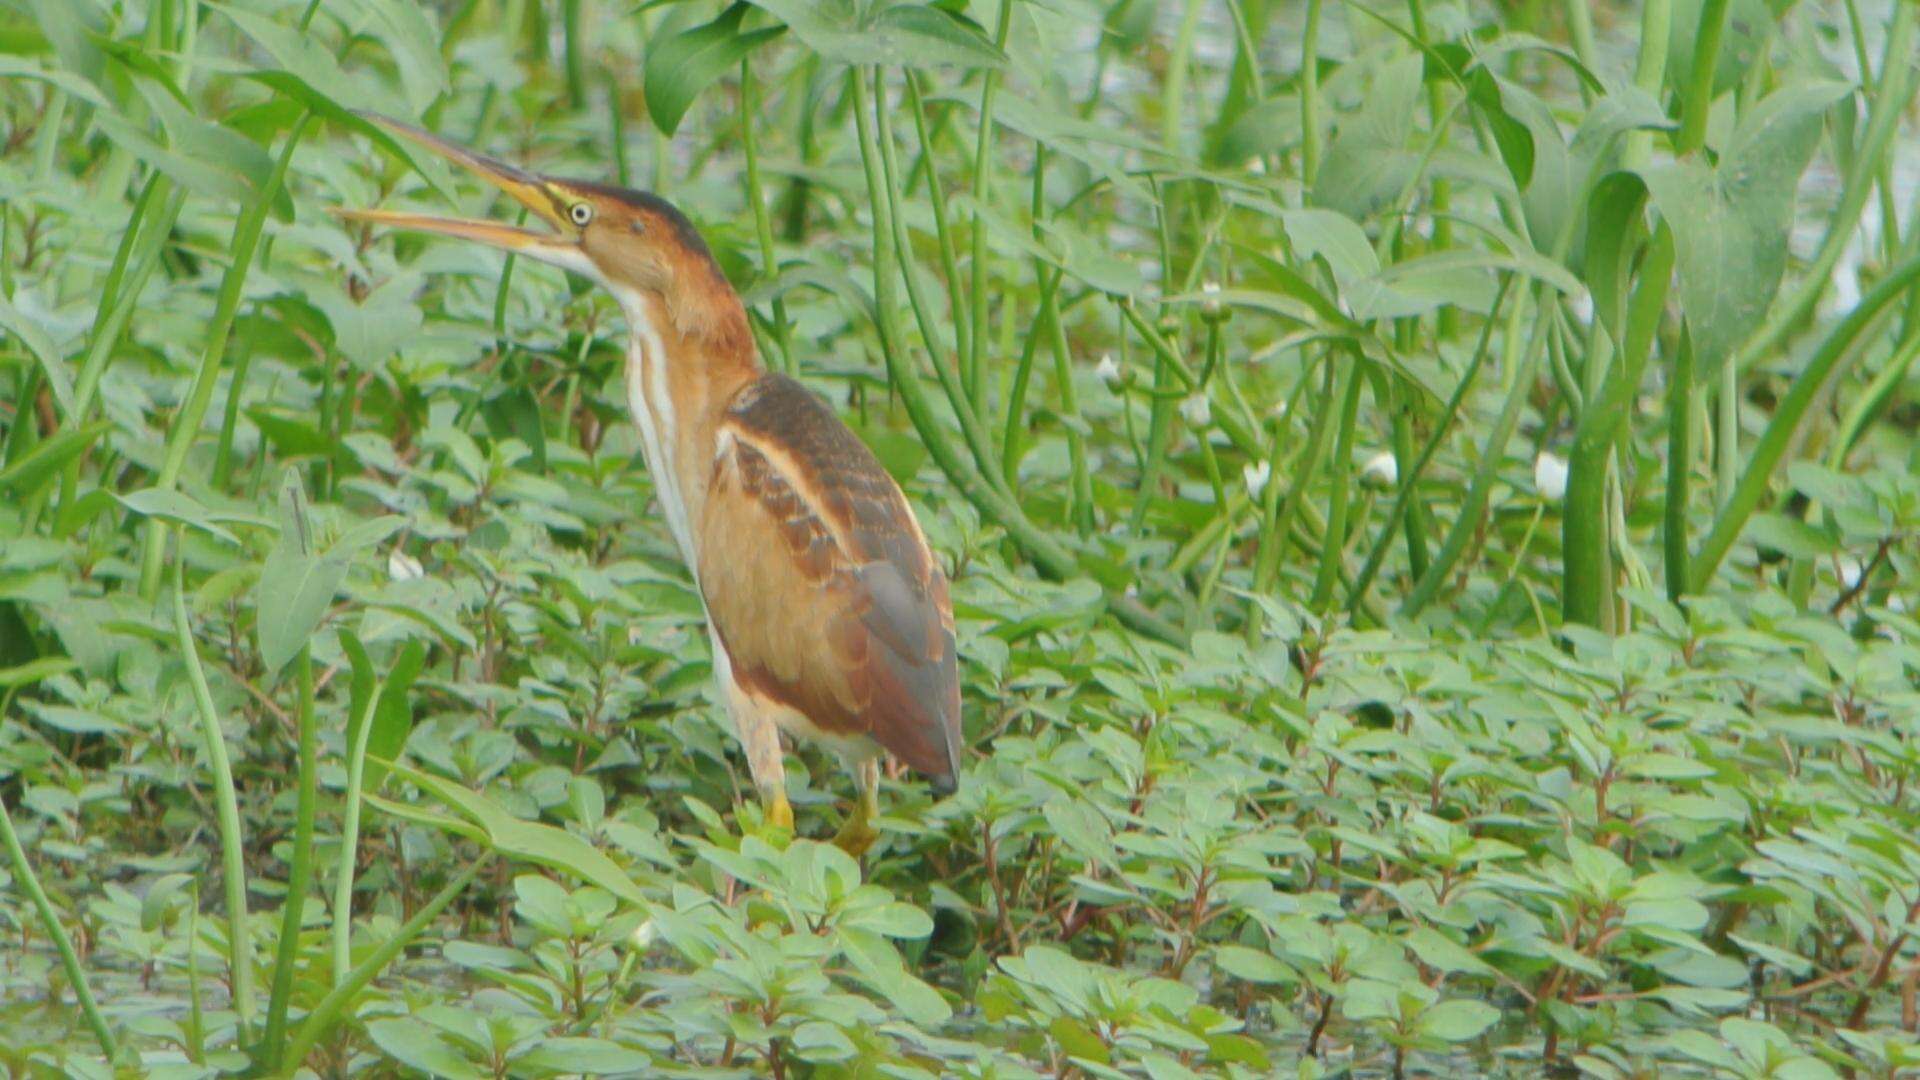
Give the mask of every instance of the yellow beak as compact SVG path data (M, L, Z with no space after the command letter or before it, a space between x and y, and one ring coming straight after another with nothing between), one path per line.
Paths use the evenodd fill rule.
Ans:
M359 115L399 137L406 139L471 172L508 195L554 229L554 233L539 232L486 220L464 219L389 210L335 209L335 213L344 219L467 239L565 266L579 262L579 231L565 218L565 196L553 181L448 141L415 126L364 111Z

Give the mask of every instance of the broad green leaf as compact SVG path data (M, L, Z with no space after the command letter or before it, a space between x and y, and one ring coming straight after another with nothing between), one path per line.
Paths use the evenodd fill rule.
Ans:
M409 1018L375 1020L367 1025L367 1034L382 1051L400 1063L435 1077L447 1077L453 1080L478 1080L487 1075L472 1063L450 1042L431 1027Z
M998 68L1006 63L1005 55L977 29L945 9L911 2L887 6L869 5L859 0L752 0L757 5L780 19L810 48L828 60L855 65L921 68L931 67Z
M262 662L270 676L278 672L304 647L324 616L345 577L352 557L362 548L385 538L400 526L402 519L391 515L356 525L324 552L317 550L308 515L304 486L297 471L289 467L283 479L280 498L280 533L278 542L264 564L256 591L256 630Z
M1696 352L1695 376L1703 380L1717 375L1719 365L1762 321L1786 267L1788 233L1799 181L1819 141L1825 112L1852 89L1833 81L1792 83L1761 100L1740 123L1715 167L1692 159L1647 168L1639 172L1675 238L1682 305Z
M1368 217L1398 197L1420 164L1419 154L1406 147L1417 110L1424 61L1419 53L1407 53L1381 66L1361 109L1341 119L1337 133L1328 147L1312 191L1312 203L1359 219Z
M672 135L696 96L717 79L738 67L743 57L785 31L785 26L765 27L742 33L740 24L752 6L744 0L737 0L711 22L650 41L646 54L644 88L648 114L664 134Z
M912 1022L923 1025L940 1024L952 1017L951 1009L939 993L906 971L894 946L880 935L861 930L843 929L838 936L844 953L867 985L889 1000Z

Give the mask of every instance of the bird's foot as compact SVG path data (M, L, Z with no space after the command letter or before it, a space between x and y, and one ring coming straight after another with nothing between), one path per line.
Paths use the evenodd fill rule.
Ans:
M766 802L764 809L764 820L769 827L784 829L790 834L794 831L794 816L790 805L783 792L774 796Z
M880 837L879 831L874 827L866 810L856 804L857 808L846 820L832 839L834 844L857 859L864 855Z

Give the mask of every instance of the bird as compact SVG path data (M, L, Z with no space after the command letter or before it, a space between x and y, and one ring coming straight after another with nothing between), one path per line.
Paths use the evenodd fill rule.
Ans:
M879 761L888 752L926 779L937 797L956 791L963 758L955 627L948 580L898 484L827 402L794 378L767 370L760 358L743 303L688 217L659 194L593 181L540 174L485 155L402 121L368 112L363 118L475 175L523 206L543 229L385 209L337 209L344 220L479 243L561 268L595 283L614 297L628 326L623 384L657 502L704 605L714 673L769 826L791 832L795 820L786 793L782 736L824 744L854 777L856 800L833 841L858 857L877 840Z

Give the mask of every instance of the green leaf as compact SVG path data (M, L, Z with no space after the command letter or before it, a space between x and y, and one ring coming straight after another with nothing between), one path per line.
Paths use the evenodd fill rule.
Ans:
M1239 945L1228 944L1218 947L1214 952L1214 964L1226 974L1252 983L1290 985L1299 982L1299 976L1284 963L1269 953Z
M644 92L649 116L664 134L672 135L698 93L735 67L756 48L782 34L785 26L772 26L741 33L740 24L752 6L744 0L737 0L711 22L650 41L645 60Z
M84 427L62 431L35 446L32 450L0 470L0 491L24 500L36 493L73 459L84 453L112 424L105 421L97 421Z
M66 657L43 657L21 664L0 669L0 691L28 685L79 667L78 662Z
M1498 1020L1501 1014L1499 1010L1483 1002L1467 1000L1448 1000L1435 1005L1421 1012L1418 1019L1418 1026L1422 1033L1446 1042L1461 1042L1476 1037Z
M859 0L753 0L754 4L778 17L810 48L828 60L854 65L920 68L948 66L967 68L1000 68L1006 63L1006 56L976 28L943 8L912 3L870 8Z
M1834 81L1793 83L1763 99L1740 123L1715 167L1693 159L1643 169L1640 174L1675 237L1682 306L1696 352L1695 376L1703 381L1716 376L1720 362L1762 322L1786 267L1788 235L1798 183L1819 141L1825 112L1852 89Z
M263 664L270 676L278 672L305 646L331 602L346 572L345 562L324 560L315 550L307 515L304 488L296 471L289 469L283 480L280 498L280 533L278 542L263 566L256 593L256 631Z
M381 763L395 774L436 797L481 829L487 843L504 854L574 875L642 908L648 907L648 901L632 877L604 853L573 834L544 824L517 819L487 798L456 783L435 777L387 759ZM384 800L372 801L383 808L388 805Z
M473 1064L451 1043L430 1027L412 1019L377 1019L367 1025L367 1033L379 1049L398 1062L432 1076L478 1080L487 1075Z
M1626 340L1627 304L1633 264L1632 257L1643 231L1641 213L1648 194L1645 183L1632 172L1614 172L1597 182L1588 200L1583 276L1591 296L1596 317L1616 341Z
M73 387L58 350L42 328L22 314L4 295L0 295L0 330L5 330L21 342L39 365L63 417L71 417L74 408ZM5 67L0 65L0 75L5 73Z
M218 523L238 521L251 524L262 523L251 515L215 513L188 495L172 489L148 488L127 495L113 494L114 500L131 512L142 516L169 521L198 529L231 543L238 543L238 538Z
M426 653L425 645L417 639L409 639L401 649L380 689L367 742L368 759L365 778L365 789L376 791L386 772L382 761L398 758L414 725L410 691L424 664Z
M906 971L897 951L885 937L867 931L848 928L841 930L838 936L844 953L858 972L863 982L890 1001L913 1023L927 1025L942 1024L952 1016L951 1009L939 993Z

